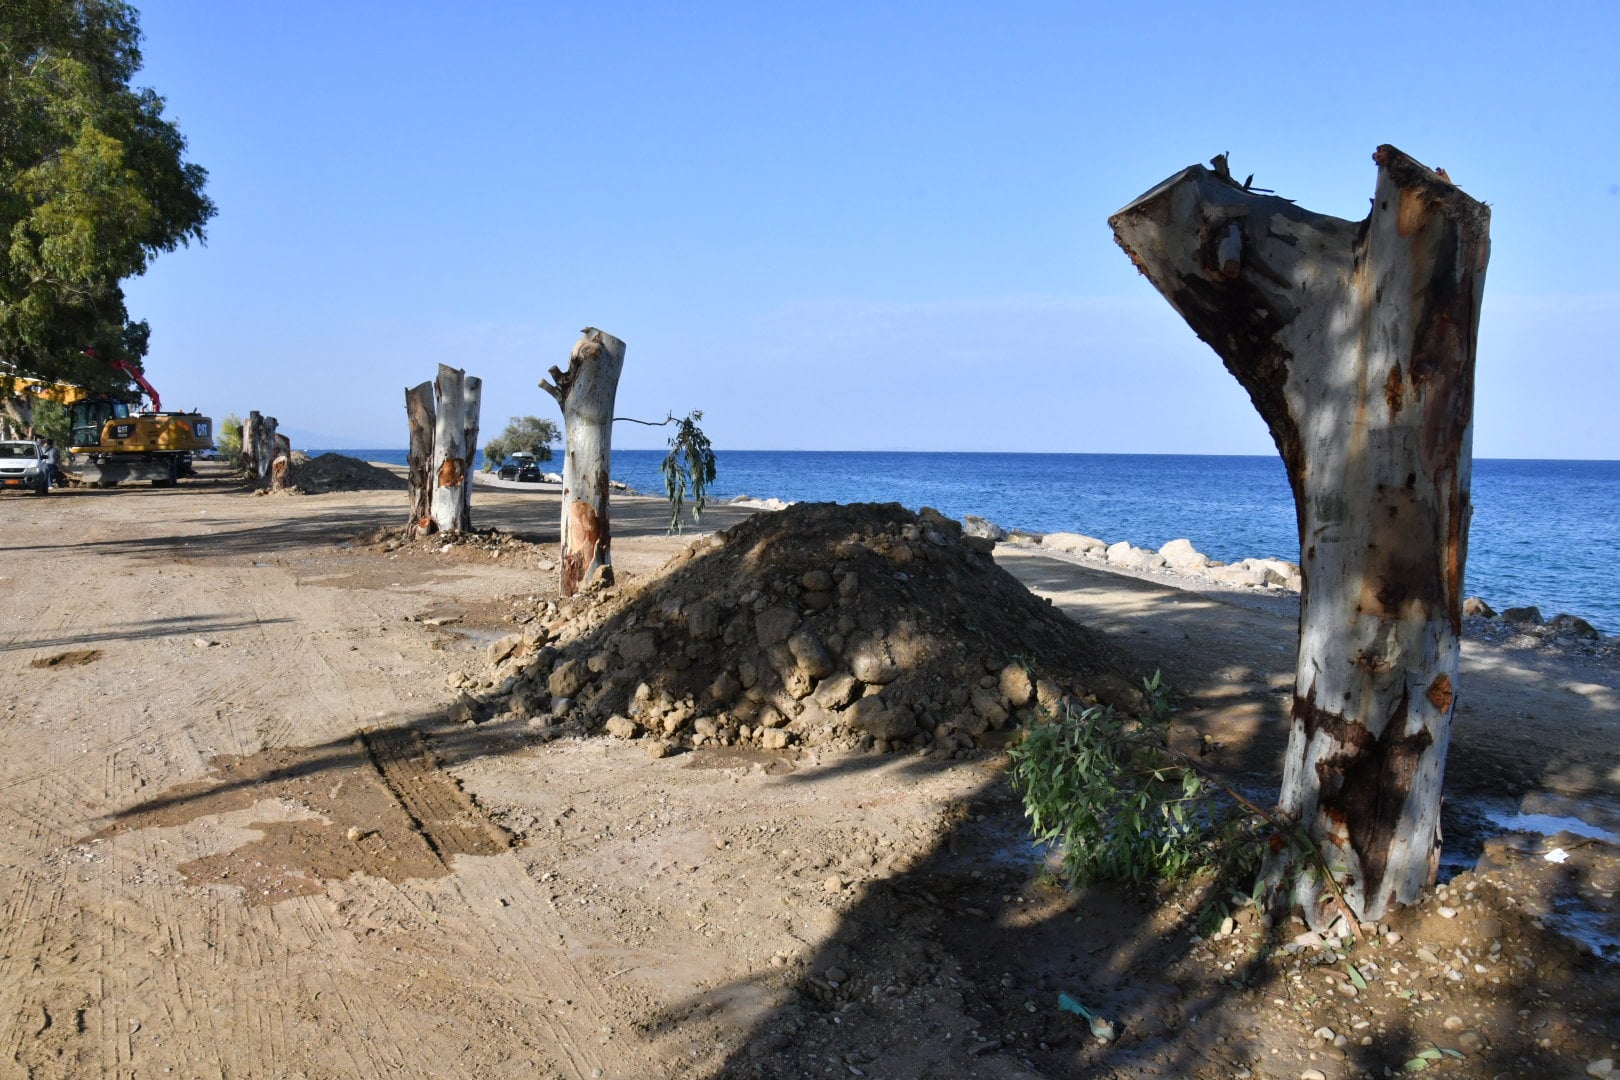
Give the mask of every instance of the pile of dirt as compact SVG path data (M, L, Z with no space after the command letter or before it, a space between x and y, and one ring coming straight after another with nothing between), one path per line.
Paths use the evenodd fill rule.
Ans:
M424 534L413 537L407 525L377 527L357 535L349 544L354 547L373 548L397 558L401 556L420 557L456 563L493 558L518 559L519 563L543 572L555 571L556 543L535 543L499 529L476 530L465 532ZM531 621L535 612L527 611L525 621Z
M338 491L408 490L409 484L405 478L394 472L352 457L328 452L312 459L301 452L294 452L292 456L291 483L301 491L310 494Z
M829 744L843 748L929 748L945 756L1005 741L1003 732L1035 712L1100 701L1131 707L1139 701L1130 666L1117 651L1034 595L990 559L991 542L963 535L961 525L927 508L916 515L897 504L799 504L775 514L761 514L693 544L643 584L573 599L547 625L536 624L491 646L486 706L519 714L555 734L602 729L617 737L654 739L656 755L679 747L753 745L767 749Z

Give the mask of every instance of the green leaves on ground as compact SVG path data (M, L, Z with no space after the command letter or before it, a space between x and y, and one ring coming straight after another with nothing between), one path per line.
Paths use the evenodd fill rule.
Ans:
M8 0L0 6L0 355L17 373L105 388L121 381L109 367L82 355L85 348L137 362L146 353L147 326L128 317L121 281L144 272L154 255L205 237L204 227L216 209L204 193L206 171L184 160L185 141L155 92L129 86L141 63L138 14L121 0Z
M1024 805L1035 841L1056 846L1071 887L1109 879L1137 886L1157 881L1175 882L1204 872L1227 884L1258 866L1264 819L1170 748L1168 738L1169 694L1157 675L1144 682L1148 705L1141 718L1122 715L1110 707L1065 708L1061 715L1030 725L1021 742L1011 749L1011 780Z

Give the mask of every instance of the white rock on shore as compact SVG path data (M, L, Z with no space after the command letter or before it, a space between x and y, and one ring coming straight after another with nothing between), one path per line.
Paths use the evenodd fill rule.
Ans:
M1068 554L1085 555L1103 555L1109 546L1100 539L1079 534L1063 532L1045 534L1040 541L1042 547Z

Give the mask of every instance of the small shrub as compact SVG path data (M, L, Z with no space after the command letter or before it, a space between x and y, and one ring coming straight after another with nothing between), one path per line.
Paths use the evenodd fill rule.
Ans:
M243 421L233 413L225 416L217 430L216 446L225 462L233 468L241 468L243 463L242 450Z
M1023 802L1034 840L1057 846L1070 888L1106 880L1141 886L1154 882L1178 882L1204 873L1225 887L1256 870L1264 845L1267 819L1227 786L1211 780L1168 744L1169 697L1157 674L1143 683L1149 704L1142 717L1123 716L1110 707L1095 706L1061 715L1031 726L1020 743L1011 749L1011 782ZM1226 889L1209 890L1219 904Z

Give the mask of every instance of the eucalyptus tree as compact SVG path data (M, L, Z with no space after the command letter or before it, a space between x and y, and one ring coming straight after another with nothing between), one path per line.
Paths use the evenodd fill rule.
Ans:
M0 353L13 373L100 387L117 382L116 373L85 351L136 362L147 352L148 324L128 317L121 281L143 273L156 255L205 238L205 226L216 210L205 192L206 170L184 159L186 142L176 124L164 115L165 100L153 91L130 85L141 64L139 23L135 9L120 0L8 0L0 5L0 236Z
M1313 856L1301 863L1284 844L1263 873L1273 887L1287 882L1314 925L1327 922L1343 900L1354 919L1378 919L1392 904L1412 902L1437 876L1441 784L1456 698L1463 580L1470 509L1471 440L1477 327L1489 252L1489 210L1449 180L1387 144L1373 154L1378 170L1370 214L1359 223L1312 212L1232 179L1224 155L1169 177L1109 219L1117 240L1138 268L1243 385L1270 430L1285 465L1296 503L1303 581L1296 680L1279 810L1302 830Z

